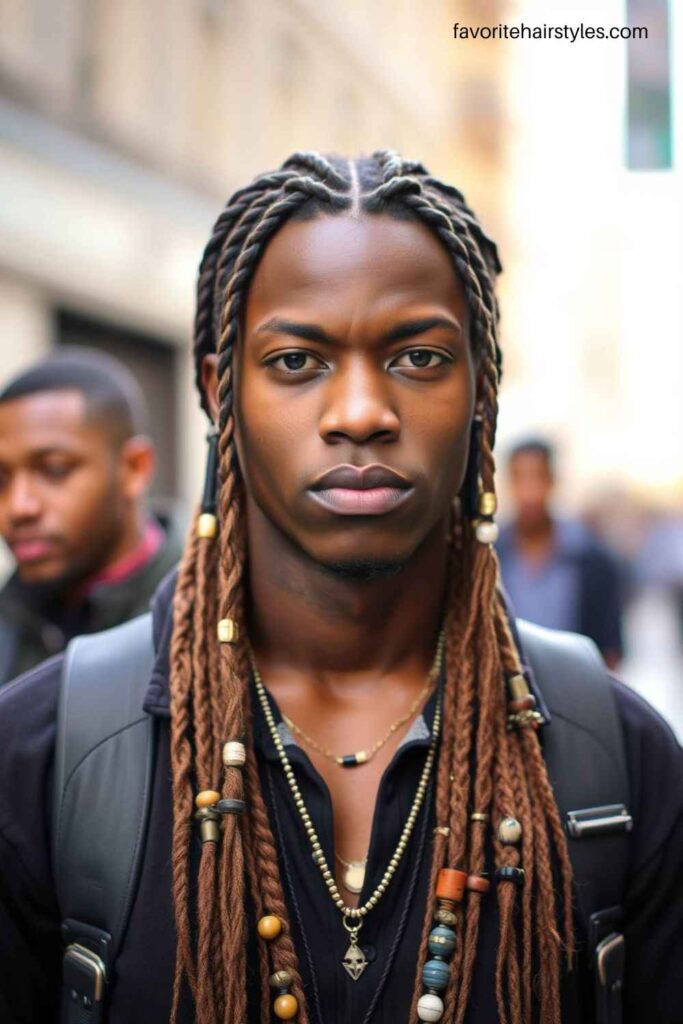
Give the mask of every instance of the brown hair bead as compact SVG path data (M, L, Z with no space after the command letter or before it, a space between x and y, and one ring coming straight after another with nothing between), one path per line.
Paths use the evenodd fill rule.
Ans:
M276 1018L283 1020L292 1020L298 1011L298 1003L296 997L290 994L285 994L278 997L273 1004L273 1008Z
M467 873L460 870L445 868L439 871L436 888L436 895L437 899L451 900L455 902L460 902L464 896L467 879Z
M491 884L489 880L479 875L471 875L468 876L466 885L468 890L482 894L486 894L490 890Z
M514 713L522 711L535 709L536 705L536 698L531 693L529 695L523 698L510 701L508 704L508 711Z

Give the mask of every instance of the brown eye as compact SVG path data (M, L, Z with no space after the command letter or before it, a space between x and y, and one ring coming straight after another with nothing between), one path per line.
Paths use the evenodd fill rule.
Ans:
M428 349L414 349L402 354L393 365L400 368L433 369L443 365L447 360L445 355Z
M282 358L284 364L287 369L293 371L300 370L304 368L306 361L306 354L299 352L285 354Z
M290 352L284 353L267 360L266 365L283 373L295 374L301 372L309 372L324 369L324 365L320 359L312 354L305 351L296 350Z

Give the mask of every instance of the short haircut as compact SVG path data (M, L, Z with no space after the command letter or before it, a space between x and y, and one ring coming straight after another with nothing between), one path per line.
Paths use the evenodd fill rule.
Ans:
M147 430L148 414L142 391L134 376L120 361L101 351L79 346L64 346L13 378L0 392L0 403L48 391L78 391L84 396L86 418L92 423L102 426L109 431L115 443L119 444Z
M544 458L551 473L554 473L556 461L556 450L553 444L539 435L531 435L517 441L508 451L506 461L508 467L515 457L525 454L535 454Z

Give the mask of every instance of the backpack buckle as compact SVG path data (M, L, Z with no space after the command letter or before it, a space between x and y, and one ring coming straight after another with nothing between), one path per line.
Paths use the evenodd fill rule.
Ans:
M77 943L71 943L65 950L63 964L62 1024L80 1024L85 1021L89 1024L99 1024L103 1019L103 1005L106 986L106 969L103 960L87 947Z
M577 839L613 834L619 832L631 832L633 825L633 819L624 804L614 804L571 811L567 811L567 831L572 838Z

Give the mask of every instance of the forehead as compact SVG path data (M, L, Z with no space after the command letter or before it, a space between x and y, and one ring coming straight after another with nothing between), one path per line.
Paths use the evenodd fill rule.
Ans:
M444 247L425 225L417 221L398 219L387 214L333 215L321 214L308 221L288 221L269 243L252 280L246 307L246 330L275 307L302 306L328 314L360 315L412 303L432 303L448 309L462 322L468 316L464 290Z
M85 397L78 390L56 390L39 392L5 401L0 403L0 444L5 451L9 445L12 449L69 446L81 444L91 438L95 430L93 425L87 423Z

